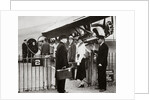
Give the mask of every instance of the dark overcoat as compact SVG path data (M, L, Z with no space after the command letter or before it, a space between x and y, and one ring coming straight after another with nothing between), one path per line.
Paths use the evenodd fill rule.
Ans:
M106 72L107 62L108 50L109 50L108 46L104 43L99 47L98 53L97 51L98 54L97 61L98 74L98 78L99 88L102 89L106 90ZM99 66L100 63L102 66Z
M24 62L26 62L27 54L28 53L27 46L24 42L22 45L22 57Z
M56 69L61 69L65 66L68 67L67 53L67 50L64 43L60 42L58 46L57 45L56 58Z
M41 55L50 55L50 47L49 43L44 43L41 48Z
M102 64L102 66L107 66L107 61L108 51L108 47L104 42L99 48L98 53L97 51L98 55L97 60L97 65Z
M86 65L85 67L86 63L86 59L84 58L83 57L80 64L77 68L77 74L76 79L78 79L83 80L86 76Z
M76 46L74 42L70 45L70 46L68 50L68 58L69 62L75 62L76 52Z
M56 55L56 70L58 69L62 69L64 66L68 67L67 52L67 50L64 43L60 42L57 48ZM61 80L58 80L56 77L57 91L60 93L64 93L65 91L65 79ZM56 75L55 76L57 75L57 71L56 71Z

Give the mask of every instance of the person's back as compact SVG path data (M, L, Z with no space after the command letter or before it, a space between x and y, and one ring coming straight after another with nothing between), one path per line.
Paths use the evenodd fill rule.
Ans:
M41 55L49 55L50 53L50 46L48 42L45 42L42 46L41 51Z
M22 55L27 55L27 46L24 42L22 45Z
M70 47L68 51L68 58L69 62L75 62L76 51L76 47L75 43L72 43L70 46Z
M27 50L26 39L25 39L22 45L22 54L23 62L26 62L27 55L28 51Z

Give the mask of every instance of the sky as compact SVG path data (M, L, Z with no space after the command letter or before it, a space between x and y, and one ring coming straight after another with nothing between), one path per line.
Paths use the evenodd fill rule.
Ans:
M47 24L49 23L50 25L59 21L65 20L69 18L70 17L72 16L60 16L62 17L58 16L19 16L18 19L18 29L20 29L32 27L40 25Z

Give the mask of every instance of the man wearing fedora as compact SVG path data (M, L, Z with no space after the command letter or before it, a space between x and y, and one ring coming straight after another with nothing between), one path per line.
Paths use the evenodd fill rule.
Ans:
M107 60L108 52L109 48L108 47L106 43L105 45L105 40L104 36L100 35L97 36L98 40L99 47L98 51L94 50L96 51L94 52L98 54L97 58L97 62L98 74L98 83L99 85L98 86L99 92L104 92L106 89L106 85L107 87L106 82L106 74Z
M67 36L65 35L61 35L59 38L60 42L57 47L56 56L56 70L66 68L68 67L67 50L65 45L67 42ZM57 90L59 93L67 93L65 89L65 83L66 79L58 80L56 76L56 80ZM57 70L56 73L57 75Z

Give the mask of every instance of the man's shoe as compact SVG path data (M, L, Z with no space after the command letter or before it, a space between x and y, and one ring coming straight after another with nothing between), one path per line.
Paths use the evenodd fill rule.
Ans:
M69 92L65 90L64 93L69 93Z
M98 87L94 88L97 89L101 89Z
M99 92L103 92L107 90L104 89L100 89Z
M65 90L63 91L58 91L58 93L67 93L69 92Z

